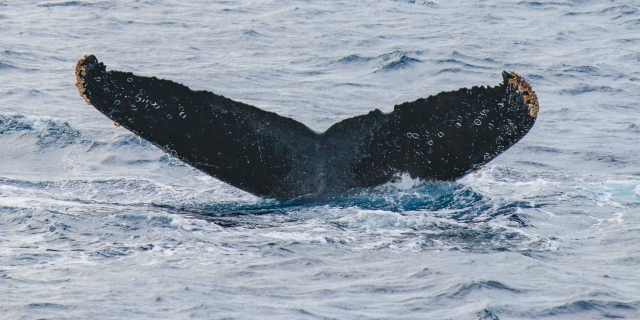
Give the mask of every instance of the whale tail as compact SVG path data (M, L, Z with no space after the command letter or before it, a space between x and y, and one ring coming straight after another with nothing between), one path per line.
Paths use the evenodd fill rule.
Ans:
M455 180L481 167L521 139L533 127L539 107L537 97L528 83L513 72L503 72L504 83L494 87L476 87L447 92L395 106L393 112L385 114L378 110L336 123L323 133L316 133L298 121L205 91L194 91L181 84L153 77L141 77L128 72L109 71L92 54L78 61L76 68L76 84L81 96L89 103L116 123L190 165L231 185L256 195L288 199L306 195L324 195L341 193L352 188L375 186L394 179L403 173L426 180Z

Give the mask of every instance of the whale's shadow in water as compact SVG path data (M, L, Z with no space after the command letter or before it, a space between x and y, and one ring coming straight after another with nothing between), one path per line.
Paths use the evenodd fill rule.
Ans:
M380 211L398 213L402 215L409 214L431 215L445 217L453 222L473 224L479 222L485 222L498 217L506 218L520 226L530 226L527 218L517 212L519 208L532 208L531 203L524 201L499 201L486 197L469 187L457 182L428 182L409 190L400 190L393 186L387 185L371 188L360 188L341 195L322 198L312 197L302 197L285 201L262 199L253 203L196 203L180 205L154 204L155 207L162 208L172 213L185 214L214 223L223 227L270 227L303 220L308 216L295 214L302 211L329 211L334 208L345 209L354 209L349 212L366 211ZM318 214L314 213L308 217L316 218Z

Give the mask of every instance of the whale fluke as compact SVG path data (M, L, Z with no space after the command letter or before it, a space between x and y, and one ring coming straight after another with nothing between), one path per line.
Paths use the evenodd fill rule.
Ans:
M454 180L480 168L521 139L533 127L539 108L537 96L528 83L514 72L502 72L503 82L497 86L464 88L397 105L387 114L377 110L336 123L323 133L316 133L300 122L206 91L194 91L183 85L168 80L137 76L129 72L110 71L91 54L78 61L76 68L76 84L82 97L111 120L188 164L233 186L259 196L289 199L306 195L317 196L338 194L353 188L375 186L392 180L404 173L426 180Z

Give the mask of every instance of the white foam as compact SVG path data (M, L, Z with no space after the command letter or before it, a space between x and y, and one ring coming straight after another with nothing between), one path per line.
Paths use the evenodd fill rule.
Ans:
M391 185L400 190L409 190L424 184L423 180L417 177L415 178L411 178L410 174L405 172L400 175L399 179L394 182L390 183Z

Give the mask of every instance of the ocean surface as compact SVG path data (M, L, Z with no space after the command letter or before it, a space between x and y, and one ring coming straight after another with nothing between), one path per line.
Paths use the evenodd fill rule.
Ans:
M636 0L549 0L527 1L491 0L427 1L239 0L217 1L144 0L102 1L0 0L0 319L594 319L617 318L640 319L640 2ZM113 123L81 99L75 86L74 66L84 54L95 54L110 69L174 80L199 90L208 90L300 121L321 132L336 122L377 108L389 113L395 104L458 88L501 83L501 70L516 71L533 85L541 105L536 125L526 137L481 170L455 182L427 182L408 179L324 201L279 201L259 198L229 186L187 166Z

